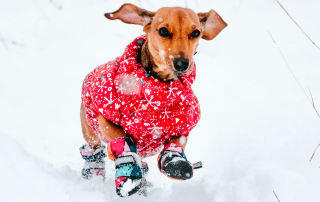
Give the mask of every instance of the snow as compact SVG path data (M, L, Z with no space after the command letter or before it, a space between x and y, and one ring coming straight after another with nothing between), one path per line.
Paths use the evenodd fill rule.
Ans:
M159 53L159 55L163 58L164 58L165 54L166 54L164 50L160 50ZM165 59L163 59L163 60L164 60Z
M129 191L133 190L136 187L141 183L141 179L137 180L134 180L134 181L130 179L128 179L123 185L121 191L121 195L125 196L128 195Z
M140 90L141 84L136 77L135 77L131 75L125 75L127 76L120 77L119 80L120 85L119 83L120 88L119 89L120 93L127 95L134 94L138 93Z
M281 202L319 202L320 153L316 153L313 160L309 161L314 150L320 142L320 120L289 70L268 32L272 35L294 73L309 97L309 88L316 106L320 106L320 52L297 27L275 1L269 0L257 1L249 0L183 1L155 0L127 1L152 11L164 6L188 6L197 12L205 12L212 8L229 24L216 39L209 41L201 40L194 59L197 65L197 77L193 89L200 102L202 113L201 121L190 134L185 152L190 162L203 161L203 168L195 171L193 178L184 182L170 180L158 171L155 157L146 159L150 167L148 179L153 184L148 197L134 196L125 199L119 198L115 192L113 163L106 159L106 182L98 177L89 181L82 179L80 173L84 163L79 153L79 147L83 145L79 116L81 85L85 75L96 67L121 55L126 45L143 32L140 26L105 19L104 13L117 10L124 1L85 0L43 1L36 0L32 1L13 0L0 2L0 24L2 28L0 35L0 157L0 201L63 201L162 201L259 202L277 201L275 192ZM320 45L319 9L320 3L316 0L280 0L282 4L316 44Z
M184 145L186 142L187 141L185 136L181 136L179 139L179 143L182 145Z

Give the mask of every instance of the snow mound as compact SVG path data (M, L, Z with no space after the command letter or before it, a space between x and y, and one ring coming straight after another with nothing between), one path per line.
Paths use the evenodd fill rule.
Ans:
M320 202L319 149L310 163L309 160L315 148L320 142L320 125L319 118L289 70L269 34L273 37L302 87L309 94L310 87L316 107L320 107L319 51L297 27L276 2L271 0L219 0L211 1L133 0L127 1L152 11L164 6L178 6L189 7L198 12L204 12L214 8L229 25L212 41L201 40L194 59L197 65L197 77L193 87L201 106L201 121L189 135L186 155L191 162L203 161L203 168L195 171L193 179L185 181L174 181L167 178L157 170L156 157L146 159L150 168L147 180L153 184L148 197L136 196L121 198L117 196L114 181L114 164L106 159L106 182L97 177L89 181L82 179L80 172L84 163L79 153L79 147L84 144L79 118L81 87L84 77L95 68L121 55L127 44L143 33L140 26L123 24L119 21L108 21L102 14L117 10L124 1L87 0L35 1L12 0L0 2L0 24L2 28L0 36L0 202L33 202L82 202L119 201L142 202L156 201L163 202L177 201L190 202L198 201L225 202L264 202L277 201L275 192L282 202ZM320 2L316 0L281 0L282 4L316 44L320 44L319 10Z

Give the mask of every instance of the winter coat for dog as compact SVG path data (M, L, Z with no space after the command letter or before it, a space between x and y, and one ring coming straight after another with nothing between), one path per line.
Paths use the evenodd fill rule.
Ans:
M139 62L142 44L146 41L146 36L144 35L137 38L127 46L122 56L112 61L100 66L86 76L83 85L82 94L82 98L86 111L87 122L101 138L105 141L99 129L97 118L99 114L116 124L122 126L124 131L132 137L136 144L138 153L141 158L154 155L160 151L162 145L172 138L182 136L188 136L190 131L195 127L200 118L200 109L198 101L192 90L191 86L194 81L196 74L196 67L191 74L178 77L178 80L166 81L162 81L154 77L149 75Z

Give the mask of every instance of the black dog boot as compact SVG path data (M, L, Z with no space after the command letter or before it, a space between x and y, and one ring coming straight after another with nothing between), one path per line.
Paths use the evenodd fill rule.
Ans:
M102 146L96 149L91 149L88 144L86 144L81 147L80 148L80 152L82 156L82 158L86 161L83 169L82 170L82 174L83 178L87 179L91 179L94 176L102 176L104 180L105 176L105 166L104 157L106 157L106 150L105 146Z
M171 143L169 143L164 145L164 147L163 151L159 154L158 159L158 167L160 171L168 177L175 180L186 180L192 178L194 169L192 165L187 159L185 155L183 150L179 144Z

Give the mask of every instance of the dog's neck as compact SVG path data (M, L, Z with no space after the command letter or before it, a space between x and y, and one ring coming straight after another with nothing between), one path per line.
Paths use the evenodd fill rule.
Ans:
M165 79L167 78L162 75L168 75L168 71L163 69L160 69L155 61L159 61L161 65L161 61L157 60L157 57L152 55L150 51L150 49L148 41L147 41L142 45L140 57L140 61L141 65L145 68L146 72L154 77L163 81L170 81Z
M149 51L148 45L148 41L146 41L143 45L141 51L141 63L144 68L145 68L148 73L151 73L152 72L152 68L154 65L152 58L152 56Z

